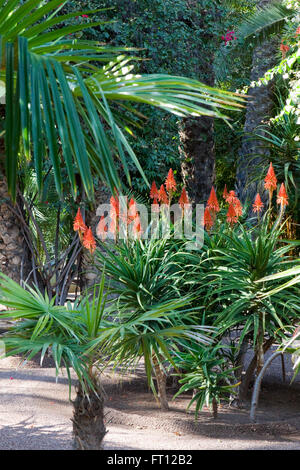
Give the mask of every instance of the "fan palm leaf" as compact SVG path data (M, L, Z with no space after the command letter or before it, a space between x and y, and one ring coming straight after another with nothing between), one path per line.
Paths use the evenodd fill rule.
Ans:
M240 25L237 33L238 37L246 41L250 41L253 43L260 43L272 34L276 34L280 33L287 20L291 18L295 15L295 9L287 7L277 0L264 8L259 8L253 15L248 18Z

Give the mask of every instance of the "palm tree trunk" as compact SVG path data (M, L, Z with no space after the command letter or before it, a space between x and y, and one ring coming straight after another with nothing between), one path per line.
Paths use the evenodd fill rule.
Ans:
M252 180L253 174L261 165L263 160L265 161L267 150L261 148L261 143L257 140L253 140L249 141L249 134L253 133L259 125L263 124L266 119L271 115L273 106L273 83L271 80L267 85L251 88L249 92L249 100L247 105L245 122L244 127L244 134L238 160L236 177L237 179L237 190L240 198L243 203L247 200L253 201L257 192L259 191L258 183ZM276 57L275 53L277 44L277 41L272 39L266 41L255 48L253 55L251 76L250 81L256 81L264 75L266 71L273 67L276 62ZM258 4L260 8L266 7L273 0L260 0ZM264 159L261 158L264 154Z
M257 357L256 353L248 366L248 367L245 374L242 379L242 382L239 388L239 395L238 399L241 406L246 399L250 384L257 366ZM274 342L274 338L269 338L263 345L263 355L267 352Z
M215 181L215 168L216 164L215 157L214 132L214 119L205 116L194 118L183 118L179 125L179 133L180 143L179 150L182 162L181 169L184 183L187 189L190 201L194 204L201 203L205 203L209 196L211 188ZM202 51L199 51L199 58L197 70L195 70L195 77L210 86L215 86L215 77L213 67L214 58L212 48L212 37L210 32L203 33L203 41L207 41L206 55L204 58ZM206 31L206 15L207 11L203 9L202 14L202 21L199 27L204 32Z
M4 176L0 174L0 271L7 275L15 281L19 283L24 280L25 280L30 270L29 255L28 247L24 237L21 224L12 209L11 201L7 189L7 185Z
M104 422L104 399L100 389L95 379L95 389L98 390L98 395L90 389L88 397L84 392L80 383L77 388L77 394L73 404L74 409L73 414L73 424L74 446L77 450L102 450L102 442L107 431Z
M213 418L216 419L217 419L218 415L218 403L216 399L214 398L213 397L212 404Z
M188 192L190 201L194 204L203 203L208 199L211 188L215 180L215 159L214 136L214 122L212 118L203 116L198 118L187 118L183 119L179 126L179 133L181 145L180 150L182 161L181 167L183 179Z
M158 396L160 407L162 410L167 411L169 410L166 387L166 381L167 377L165 373L159 363L155 354L154 353L152 357L157 386Z

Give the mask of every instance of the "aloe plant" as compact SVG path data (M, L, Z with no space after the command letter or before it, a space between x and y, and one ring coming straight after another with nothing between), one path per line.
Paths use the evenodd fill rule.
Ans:
M177 349L183 339L193 339L197 342L206 345L212 343L211 334L216 330L212 327L198 324L199 309L195 304L195 294L183 294L183 289L185 272L182 266L188 255L183 250L177 251L180 246L184 246L182 240L171 240L165 238L157 240L144 240L124 242L119 241L117 245L110 247L105 244L102 251L96 249L97 261L104 265L109 282L107 286L108 292L117 296L111 307L112 313L118 320L111 330L109 354L116 366L122 363L134 364L142 358L144 359L148 382L159 402L161 408L165 410L169 409L166 390L167 367L174 364L172 351ZM157 386L156 391L152 377L152 371L155 375Z
M210 263L211 270L206 273L199 269L198 274L194 273L192 277L198 276L199 287L203 292L207 315L222 335L235 328L239 328L239 347L245 340L253 346L255 359L243 380L240 398L244 398L254 365L258 373L263 366L265 350L276 340L281 340L284 336L284 327L295 323L299 316L300 307L299 302L299 289L295 282L289 281L286 285L286 290L281 293L279 277L286 268L297 269L299 262L291 257L290 253L296 246L297 242L280 240L281 229L276 222L274 226L270 231L266 217L259 227L246 230L242 225L229 233L224 233L217 235L222 239L222 243L210 252L206 262ZM273 279L268 284L266 279Z

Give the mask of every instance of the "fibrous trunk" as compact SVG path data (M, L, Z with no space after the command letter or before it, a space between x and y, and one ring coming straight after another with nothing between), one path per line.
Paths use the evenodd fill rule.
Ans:
M196 118L185 118L180 122L179 127L180 146L179 150L181 158L181 170L184 183L187 189L190 201L194 204L206 203L216 176L215 171L216 162L215 157L214 132L214 119L206 116L200 116ZM203 7L200 1L198 7L201 12L201 19L198 26L201 31L202 39L206 46L205 50L206 52L205 57L200 50L197 65L195 68L195 77L205 84L213 87L215 84L215 76L213 67L214 57L212 45L213 43L213 37L210 32L209 23L212 19L212 11L208 8ZM194 2L196 8L197 2Z
M245 374L243 375L242 382L239 388L239 395L238 399L240 404L242 404L245 399L246 399L250 384L257 366L257 355L256 352L248 367ZM265 354L269 349L272 345L274 341L274 338L269 338L263 345L263 354Z
M102 450L102 442L107 431L104 422L104 401L103 396L99 387L97 387L97 395L95 391L89 390L88 397L80 385L78 385L76 398L73 404L74 409L73 420L74 447L79 450Z
M202 116L198 118L186 118L182 120L179 129L180 142L181 142L180 150L182 161L181 168L184 182L187 189L190 201L195 204L199 203L203 203L208 199L211 188L215 180L215 160L214 137L214 127L213 118Z
M25 280L30 271L29 254L28 247L23 234L21 223L14 213L13 208L7 189L7 185L5 179L0 173L0 271L7 275L12 279L18 283Z
M152 358L153 361L154 369L157 385L158 396L159 402L161 409L166 411L170 409L169 408L166 389L166 381L167 377L158 360L157 358L154 354Z
M273 102L273 83L271 80L268 85L252 88L250 88L249 93L250 98L247 105L245 122L244 127L244 134L238 160L236 177L237 179L237 189L240 200L244 203L247 200L253 201L257 192L261 189L258 182L253 179L259 168L265 160L267 155L267 149L261 147L261 141L253 139L249 140L249 136L255 132L258 126L262 125L268 117L272 114ZM264 76L265 72L274 66L276 62L276 53L277 41L273 39L266 41L262 44L256 47L253 54L251 75L250 80L255 81ZM258 5L261 9L271 3L271 0L261 0ZM262 135L264 131L259 131Z
M213 397L212 404L213 418L216 419L217 419L218 415L218 403L216 399L214 398Z

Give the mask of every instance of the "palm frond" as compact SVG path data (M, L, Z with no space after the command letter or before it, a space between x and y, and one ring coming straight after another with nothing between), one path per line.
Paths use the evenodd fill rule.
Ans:
M258 10L256 13L248 18L239 26L237 34L239 38L247 42L251 42L254 44L259 44L271 35L280 33L287 20L295 15L295 9L285 7L281 1L277 0L270 5Z

